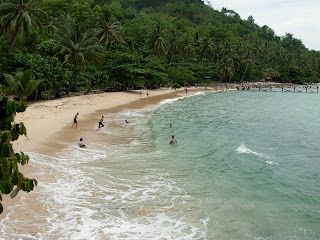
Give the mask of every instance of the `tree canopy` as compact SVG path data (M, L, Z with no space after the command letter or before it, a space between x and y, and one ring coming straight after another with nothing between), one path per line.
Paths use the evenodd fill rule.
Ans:
M62 89L75 90L83 88L98 88L107 89L115 84L137 87L155 87L176 83L188 83L206 81L238 82L266 78L282 82L318 82L320 75L320 52L307 49L300 40L289 33L278 37L270 27L257 25L252 16L242 20L239 15L231 9L224 8L220 11L215 10L200 0L164 0L160 1L132 0L47 0L39 1L3 0L0 6L0 73L15 75L16 72L31 69L35 79L43 79L37 89L39 93L54 93ZM0 84L6 86L4 92L8 91L4 75L0 74Z

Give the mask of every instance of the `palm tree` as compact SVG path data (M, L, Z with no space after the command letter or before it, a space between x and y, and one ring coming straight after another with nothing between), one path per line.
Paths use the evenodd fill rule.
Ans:
M4 0L0 5L0 21L1 27L12 40L11 44L8 50L8 54L10 54L18 38L19 34L23 35L27 35L32 27L42 29L43 27L41 20L46 19L47 17L45 12L41 10L36 8L37 2L36 0Z
M151 33L148 41L151 49L153 50L152 52L152 56L155 55L161 57L164 55L165 55L167 48L167 44L165 38L166 30L163 30L161 25L159 21L154 27L153 31Z
M279 72L272 68L267 68L269 69L264 69L262 72L262 77L265 78L269 77L272 78L276 78L280 77L281 74Z
M222 46L221 50L221 54L224 56L231 57L234 51L234 47L233 43L229 40L227 40L227 42L226 40Z
M173 29L170 33L170 37L168 51L171 56L170 59L169 64L169 68L173 60L174 56L180 52L180 48L179 41L180 36L179 32L175 29Z
M91 61L98 63L98 64L102 62L103 56L101 53L103 47L99 44L94 31L90 29L86 31L81 31L78 25L74 19L68 15L61 18L64 20L60 21L58 20L54 27L55 31L53 36L57 43L53 50L56 52L56 55L62 57L64 61L73 64L73 78L78 68L78 67L82 65L87 64ZM71 88L72 80L70 77L68 89L70 93Z
M111 43L112 42L116 43L118 42L122 42L123 38L121 35L121 23L119 22L111 22L111 18L107 15L106 14L104 21L103 21L98 25L96 29L98 38L99 38L99 43L104 42L104 45L108 47Z
M128 44L120 34L118 37L111 41L110 47L114 49L115 49L116 52L122 52L127 49L128 49L129 45Z
M202 59L204 59L204 58L208 53L212 52L213 48L213 39L207 36L206 36L201 43L201 47Z
M252 65L254 61L251 54L250 53L246 53L248 54L240 61L244 64L245 64L246 67L244 73L242 77L241 81L242 83L247 72L248 68L251 63Z
M230 82L232 77L235 73L235 69L234 65L233 60L225 56L221 58L217 65L217 67L216 69L220 74L222 78L222 81L228 74L229 78L229 82Z
M221 57L223 46L222 42L217 42L219 43L214 44L212 48L211 47L210 56L213 61L220 61L220 57Z
M193 42L192 37L188 34L187 34L182 42L182 51L184 59L185 61L188 55L193 53L194 51L194 47L192 43Z
M25 98L28 97L37 90L38 87L41 82L41 80L36 80L32 79L32 72L31 70L27 70L23 72L22 71L18 71L15 75L5 74L4 75L7 85L14 89L15 94L19 97L21 101Z

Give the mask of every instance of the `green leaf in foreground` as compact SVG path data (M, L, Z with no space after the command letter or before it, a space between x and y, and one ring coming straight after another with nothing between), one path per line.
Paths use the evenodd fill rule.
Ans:
M12 142L18 139L20 135L26 135L26 129L23 123L15 124L14 119L16 112L23 112L26 108L26 104L22 102L11 101L0 93L0 214L3 212L2 197L3 194L11 194L11 198L15 197L20 190L28 192L32 191L37 182L35 179L30 179L26 177L19 171L18 166L19 164L24 165L28 163L29 157L22 152L20 153L15 153L12 147Z

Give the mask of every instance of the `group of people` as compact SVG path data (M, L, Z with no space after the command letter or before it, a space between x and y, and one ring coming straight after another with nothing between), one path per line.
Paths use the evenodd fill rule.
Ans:
M149 90L147 90L146 92L147 98L149 95ZM142 90L140 90L139 93L140 97L142 94Z
M75 113L77 114L74 117L72 127L72 129L75 124L76 128L77 128L78 123L78 119L79 113ZM104 122L104 117L103 115L98 123L98 129L102 128L103 126L104 128L103 120ZM83 142L83 138L80 138L79 142L78 143L78 147L82 148L86 148L86 145L81 142ZM126 124L130 124L130 122L126 120L125 121Z
M75 124L76 129L78 125L78 119L79 113L75 113L77 114L74 117L72 127L72 129ZM104 127L103 120L104 122L104 117L103 115L98 123L98 129ZM83 144L83 138L80 138L79 142L78 143L78 147L82 148L86 148L86 146L87 145ZM178 142L177 141L174 136L173 134L172 137L169 143L169 144L173 144ZM147 89L146 95L147 93L147 97L149 96L149 92ZM130 124L130 122L126 120L125 121L126 124ZM141 89L139 92L139 93L141 97L142 92ZM169 127L171 128L173 127L171 123L170 123ZM185 88L186 93L187 95L187 88Z

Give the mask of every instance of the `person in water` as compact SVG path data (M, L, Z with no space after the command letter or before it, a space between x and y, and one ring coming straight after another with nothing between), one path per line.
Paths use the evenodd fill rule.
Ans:
M168 125L170 126L170 128L174 127L171 125L173 124Z
M83 148L87 148L85 147L87 146L82 143L83 139L84 138L80 138L79 142L78 143L78 147Z
M74 118L74 122L72 126L72 129L75 123L76 125L76 129L77 127L77 118L79 114L80 113L77 113Z
M99 124L98 129L102 127L104 127L103 120L104 120L104 116L102 116L99 122Z
M130 124L130 121L129 123L126 119L125 122L126 124Z
M177 143L177 141L174 137L174 135L172 135L172 138L170 142L168 143L171 144Z

